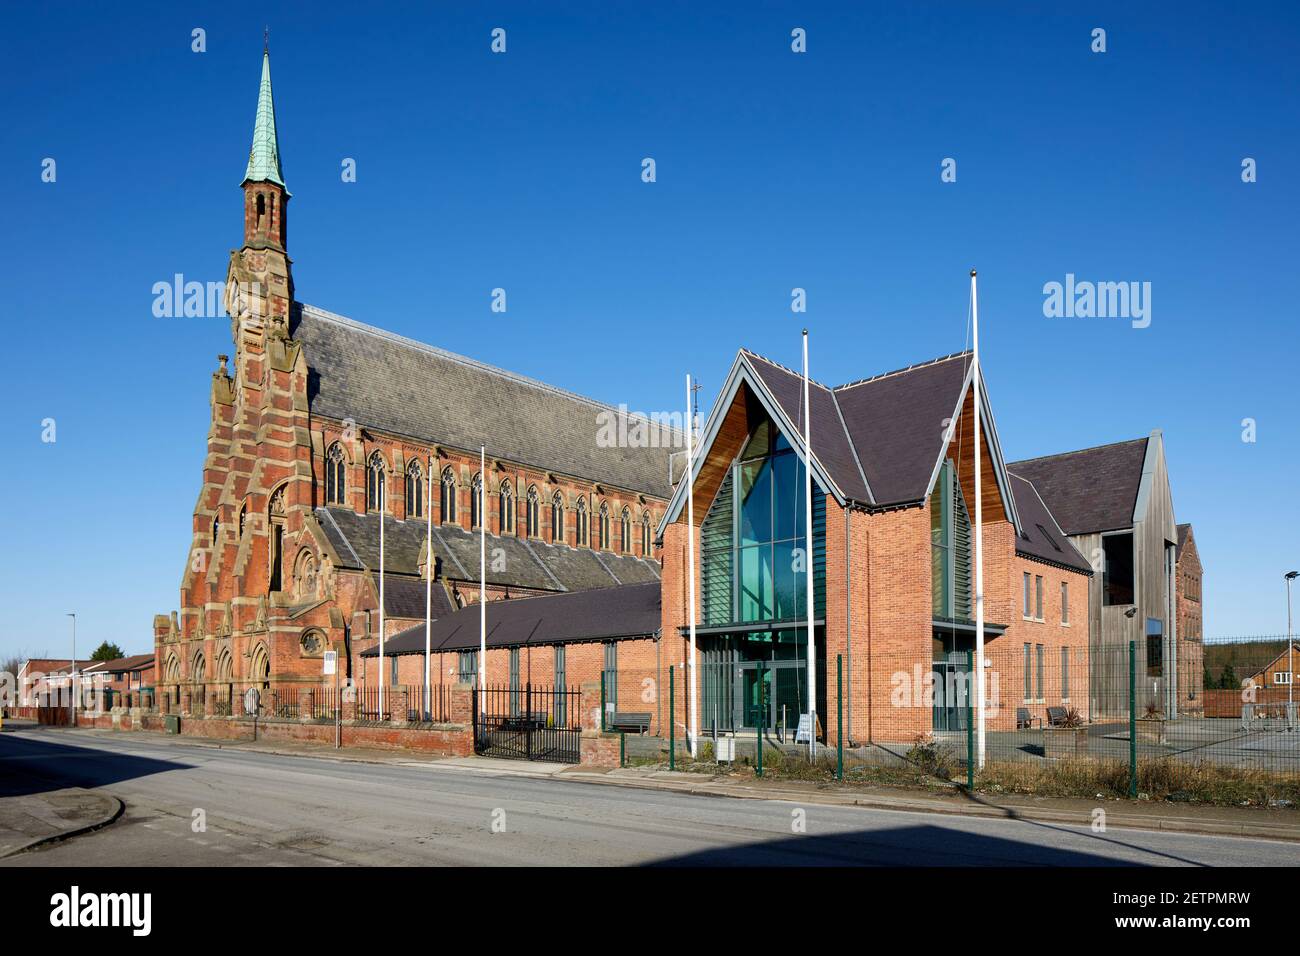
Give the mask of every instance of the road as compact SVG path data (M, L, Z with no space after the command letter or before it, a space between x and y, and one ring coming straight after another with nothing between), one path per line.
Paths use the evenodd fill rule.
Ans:
M1092 865L1148 866L1295 865L1298 847L1286 842L1114 828L1100 835L1087 827L761 800L718 798L508 774L491 774L421 762L369 763L215 748L135 735L112 736L50 728L36 728L0 735L0 771L34 774L50 785L101 788L125 801L126 813L104 829L1 861L2 866L77 865L291 866L296 865Z

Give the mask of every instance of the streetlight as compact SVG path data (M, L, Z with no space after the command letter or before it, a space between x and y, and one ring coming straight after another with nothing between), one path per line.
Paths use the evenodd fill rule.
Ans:
M69 612L66 616L72 617L72 655L70 668L71 678L70 686L72 690L71 711L72 722L75 727L76 719L76 647L75 632L76 616L75 612Z
M1291 583L1298 576L1300 572L1293 570L1283 574L1286 582L1288 613L1287 638L1288 644L1288 723L1294 725L1294 677L1292 627L1291 596Z

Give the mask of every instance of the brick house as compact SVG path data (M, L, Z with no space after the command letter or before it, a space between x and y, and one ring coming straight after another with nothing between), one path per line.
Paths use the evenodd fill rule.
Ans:
M968 652L974 649L972 539L974 393L970 353L962 353L838 387L811 384L811 454L804 454L801 376L742 349L704 429L694 466L700 730L794 727L808 705L806 679L807 629L803 569L805 463L813 472L814 612L818 700L822 740L835 741L835 660L843 657L845 735L851 743L909 741L920 733L964 731ZM1091 568L1059 527L1031 482L1008 473L987 393L981 400L988 727L1014 730L1019 707L1041 718L1047 706L1067 705L1087 712L1087 597ZM661 524L664 552L662 611L663 657L683 664L687 657L686 490L680 483ZM764 668L764 712L757 709L758 663Z
M671 428L532 380L297 302L288 250L286 211L290 197L280 164L268 55L264 55L253 144L244 178L244 244L231 253L224 297L235 351L212 374L207 449L180 591L180 610L153 618L159 705L169 711L228 714L232 698L250 688L291 693L320 683L324 651L338 651L347 676L363 677L357 655L386 636L425 621L427 574L433 616L442 617L477 597L479 525L489 531L487 578L488 600L659 581L659 564L652 535L669 495L669 456L682 435ZM383 577L380 581L380 514L385 511ZM480 471L480 446L485 446L487 468Z
M92 683L96 690L104 692L105 696L104 706L108 707L129 699L135 704L141 692L153 689L155 677L154 653L127 656L107 661L98 661L87 666L83 672L85 680Z

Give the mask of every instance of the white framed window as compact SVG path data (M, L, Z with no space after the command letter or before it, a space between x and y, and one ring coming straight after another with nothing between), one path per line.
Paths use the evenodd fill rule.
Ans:
M1292 674L1288 671L1280 671L1273 674L1273 684L1290 685L1292 682Z

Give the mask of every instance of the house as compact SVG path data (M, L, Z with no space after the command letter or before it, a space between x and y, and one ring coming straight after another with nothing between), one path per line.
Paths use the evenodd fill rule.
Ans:
M141 690L150 690L154 687L155 659L154 653L127 656L111 660L94 662L85 669L83 679L92 683L95 690L104 693L103 708L109 708L130 700L134 705Z

